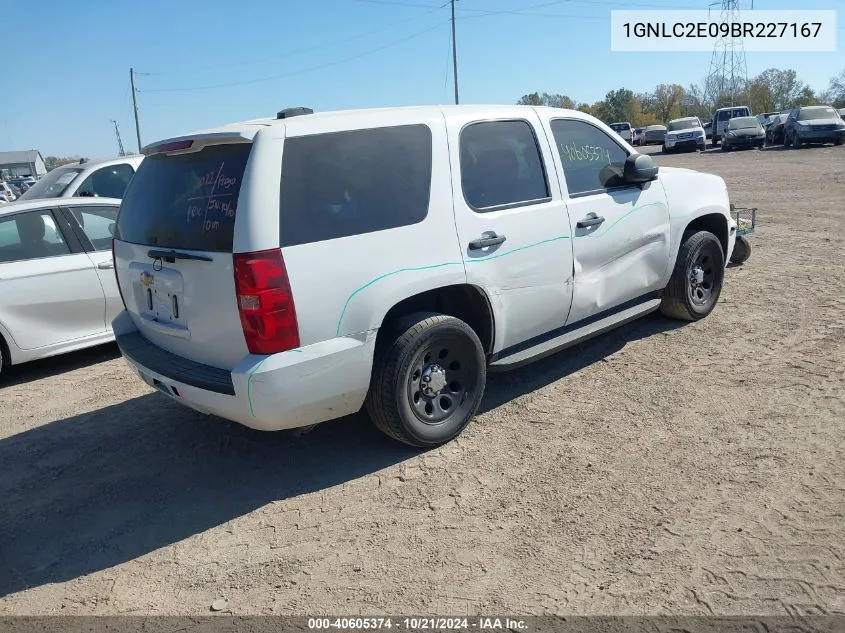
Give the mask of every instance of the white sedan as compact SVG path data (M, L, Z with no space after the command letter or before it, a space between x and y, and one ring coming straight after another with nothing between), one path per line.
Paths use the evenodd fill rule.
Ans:
M124 308L113 271L112 238L120 200L109 198L55 198L11 203L0 206L0 372L4 367L108 342L114 339L110 321Z

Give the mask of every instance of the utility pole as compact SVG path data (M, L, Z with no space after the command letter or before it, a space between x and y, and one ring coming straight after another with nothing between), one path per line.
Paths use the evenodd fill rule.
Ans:
M135 121L136 132L138 148L138 152L141 153L141 141L138 114L138 110L135 85L134 81L135 73L134 68L130 68L130 80L133 104Z
M454 91L455 105L459 104L458 75L457 49L456 42L455 13L455 4L456 0L451 0L451 18L452 40L453 75L454 81Z
M125 152L124 148L120 134L118 124L116 120L110 120L114 125L115 132L118 144L119 150L119 156L125 156Z

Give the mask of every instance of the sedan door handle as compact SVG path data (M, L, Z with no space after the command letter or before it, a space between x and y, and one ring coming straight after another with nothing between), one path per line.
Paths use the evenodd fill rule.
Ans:
M469 242L469 249L476 250L491 246L502 244L507 238L503 235L498 235L495 233L491 233L482 237Z
M114 265L113 262L102 262L97 264L97 268L102 270L113 269Z
M585 218L577 222L576 225L577 228L587 228L600 225L605 221L605 217L597 216L593 213L591 213Z

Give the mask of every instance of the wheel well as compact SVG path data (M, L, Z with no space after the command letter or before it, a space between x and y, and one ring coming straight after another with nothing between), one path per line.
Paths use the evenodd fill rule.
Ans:
M383 325L391 322L407 314L424 311L431 311L456 317L467 323L477 334L486 352L491 353L494 341L494 320L491 306L484 292L472 285L454 285L439 288L408 297L392 307L383 319Z
M2 369L2 366L11 366L11 356L9 348L1 332L0 334L0 352L2 363L0 363L0 369Z
M708 231L714 234L719 239L726 257L728 250L728 226L725 216L717 213L713 213L699 217L694 220L686 227L685 232L698 231Z

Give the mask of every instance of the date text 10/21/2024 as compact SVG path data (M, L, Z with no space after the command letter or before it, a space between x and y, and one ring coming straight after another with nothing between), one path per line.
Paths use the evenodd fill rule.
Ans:
M397 629L413 631L462 630L494 631L501 630L523 630L527 629L526 621L518 619L494 617L477 617L473 618L461 617L401 617L397 618L385 617L342 617L340 618L308 618L308 628L312 630L352 630Z

